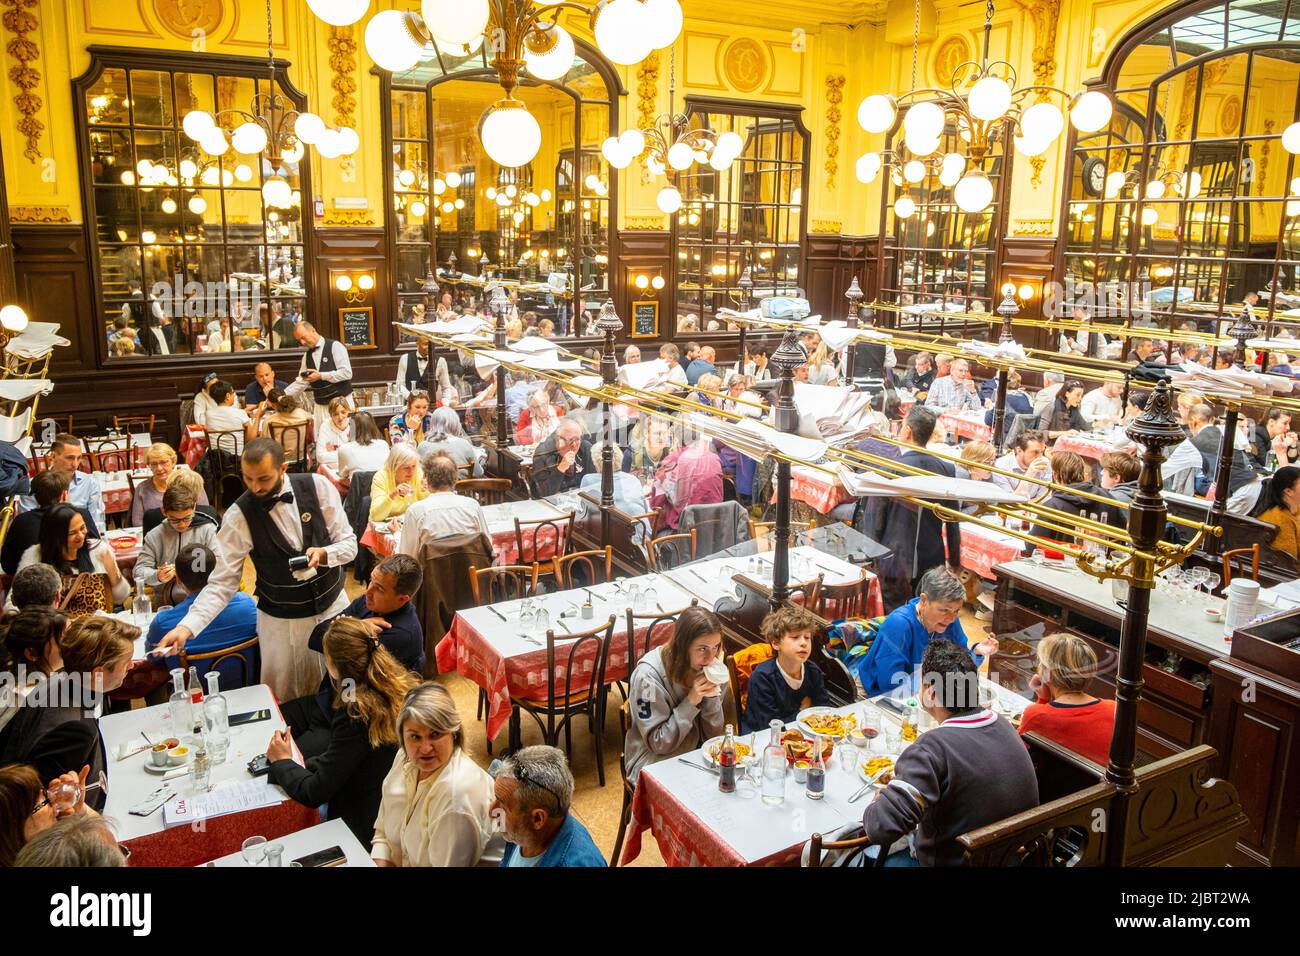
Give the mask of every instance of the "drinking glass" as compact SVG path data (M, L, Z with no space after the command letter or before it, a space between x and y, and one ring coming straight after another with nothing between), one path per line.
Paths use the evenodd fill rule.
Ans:
M543 603L538 608L536 614L536 629L543 634L549 629L551 624L549 611Z
M647 614L652 609L658 612L663 611L660 603L660 599L655 586L648 586L645 590L643 595Z
M852 743L847 735L836 744L835 758L841 769L847 776L852 777L856 774L857 768L862 752Z
M867 707L862 717L861 728L863 735L867 741L867 748L876 749L879 742L883 744L884 740L882 732L882 719L878 710L874 707Z
M632 598L632 605L634 613L639 615L647 613L648 593L642 592L633 585Z
M267 837L257 835L245 839L241 846L241 853L246 863L251 866L255 866L265 858L268 845Z
M1203 582L1206 590L1207 598L1213 598L1213 592L1219 585L1221 581L1221 574L1206 569L1207 572L1205 581Z
M61 817L73 811L82 798L84 793L99 788L106 796L108 792L107 778L101 769L93 781L88 781L83 789L80 784L70 781L57 781L46 790L46 798L55 811L56 817Z
M530 631L534 628L536 621L536 612L534 606L534 602L530 599L525 599L521 602L519 614L519 623L522 630L526 632Z
M626 596L628 604L633 609L634 613L640 613L643 608L638 600L640 595L640 586L635 582L629 582L626 587Z

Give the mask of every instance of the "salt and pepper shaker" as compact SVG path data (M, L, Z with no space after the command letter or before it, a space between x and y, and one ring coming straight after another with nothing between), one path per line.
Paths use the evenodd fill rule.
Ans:
M282 858L284 849L282 845L278 844L271 844L266 851L266 859L268 867L283 867L283 862Z

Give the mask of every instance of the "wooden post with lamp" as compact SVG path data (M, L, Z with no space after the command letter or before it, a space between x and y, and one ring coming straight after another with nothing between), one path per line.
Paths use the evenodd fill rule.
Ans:
M860 303L864 296L857 279L856 275L851 278L851 284L843 295L848 302L847 317L847 324L849 328L854 329L858 328ZM851 342L847 346L845 351L844 376L845 384L852 385L854 378L854 357L855 343Z
M737 281L737 285L741 293L741 312L748 312L752 306L752 293L754 285L750 267L746 266ZM743 376L745 372L747 353L747 334L748 322L738 322L738 359L737 364L738 374Z
M769 359L769 365L777 370L779 378L773 410L773 424L777 431L789 434L797 433L798 413L794 401L794 371L808 360L807 352L798 340L796 331L792 326L786 332L778 348ZM787 457L782 455L777 464L775 538L773 557L773 580L770 603L774 610L782 606L789 596L789 551L791 488L791 467Z
M1000 455L1004 449L1004 425L1009 372L1005 364L998 368L997 379L997 389L994 412L993 429L993 439ZM1013 342L1012 321L1021 311L1010 289L1004 288L1004 298L996 310L1002 321L999 339L1000 344Z
M498 363L496 371L496 394L497 413L496 442L499 452L503 452L509 444L507 426L506 385L506 373L504 365ZM507 349L507 341L505 325L505 314L509 307L509 301L504 288L501 284L496 284L491 291L490 305L494 321L494 345L497 350Z
M614 441L610 395L617 380L617 365L615 351L615 337L623 328L623 324L617 315L612 300L607 299L601 308L596 324L604 339L600 363L600 370L603 387L601 400L602 414L601 497L601 547L609 546L612 542L610 529L611 513L615 506L614 497L614 474L613 457Z

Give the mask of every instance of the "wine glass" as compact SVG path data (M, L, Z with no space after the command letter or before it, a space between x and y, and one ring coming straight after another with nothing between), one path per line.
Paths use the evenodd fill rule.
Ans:
M1174 567L1168 569L1164 575L1164 580L1172 596L1181 603L1180 589L1184 576L1184 572L1179 568Z
M522 630L526 632L530 631L534 628L536 620L536 613L533 600L529 599L525 599L521 602L519 614L519 623Z
M96 775L94 780L86 783L84 788L76 781L58 779L46 791L46 799L54 810L57 818L73 813L83 798L85 792L99 788L107 796L108 790L106 774L101 770Z
M1221 576L1219 573L1206 569L1206 576L1203 582L1206 590L1207 598L1213 598L1213 590L1217 589L1221 581Z
M245 839L241 845L241 853L246 863L250 866L256 866L265 858L268 844L267 838L258 834Z

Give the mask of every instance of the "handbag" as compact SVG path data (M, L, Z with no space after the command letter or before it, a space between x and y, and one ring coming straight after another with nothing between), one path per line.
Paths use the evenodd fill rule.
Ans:
M74 576L63 577L63 597L59 608L70 620L100 611L111 613L114 607L107 574L101 573L82 572Z

